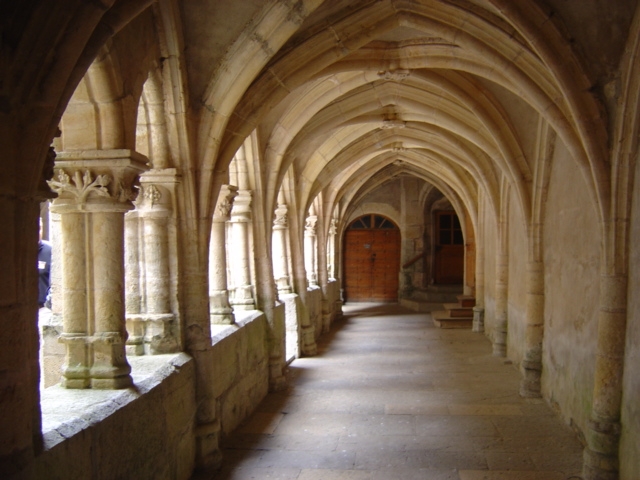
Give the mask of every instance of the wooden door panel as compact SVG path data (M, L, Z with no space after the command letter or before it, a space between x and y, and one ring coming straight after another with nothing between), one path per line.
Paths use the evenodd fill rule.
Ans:
M345 237L345 296L348 301L397 301L397 294L399 284L400 242L399 229L375 229L347 230Z
M443 211L435 213L435 234L436 246L433 261L433 267L434 279L436 284L459 284L463 282L464 262L464 247L461 227L457 215L452 211Z

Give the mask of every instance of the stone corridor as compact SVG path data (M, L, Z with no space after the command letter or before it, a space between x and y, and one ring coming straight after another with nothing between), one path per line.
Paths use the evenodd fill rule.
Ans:
M445 330L434 327L428 314L411 312L396 305L353 304L345 306L343 319L333 324L331 332L320 338L318 357L296 359L289 368L290 384L287 391L269 394L245 424L223 442L224 468L213 478L228 480L268 479L289 480L560 480L581 478L582 445L576 436L543 400L522 398L517 394L521 374L507 360L492 356L491 345L486 336L466 330ZM204 480L212 477L195 476L193 480Z

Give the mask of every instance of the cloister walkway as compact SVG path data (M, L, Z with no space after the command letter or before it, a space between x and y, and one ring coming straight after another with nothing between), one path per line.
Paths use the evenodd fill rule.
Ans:
M397 305L354 304L344 306L345 318L333 324L331 331L320 339L317 357L296 359L290 366L291 384L286 391L270 394L242 427L224 441L224 467L214 478L229 480L267 479L290 480L556 480L580 478L582 447L576 436L543 400L519 398L518 391L520 375L510 362L492 356L490 342L484 335L465 330L445 330L434 327L429 314L412 312Z

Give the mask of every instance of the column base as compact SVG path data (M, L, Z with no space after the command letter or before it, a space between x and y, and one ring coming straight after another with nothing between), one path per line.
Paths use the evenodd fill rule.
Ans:
M89 337L83 334L62 333L57 341L66 345L66 354L64 363L62 369L61 385L66 388L71 389L84 389L90 387L90 371L88 366L89 350Z
M331 325L331 314L327 313L323 313L322 315L323 323L323 333L329 332Z
M196 444L196 471L205 473L214 471L220 468L222 461L222 454L219 447L219 438L221 429L219 421L215 421L205 424L198 425L195 430Z
M278 359L274 359L271 363L269 367L269 392L276 392L281 391L287 388L288 384L286 377L283 373L283 365L279 356Z
M317 345L315 341L315 330L313 326L303 326L301 329L302 343L301 348L301 352L303 356L313 356L317 355Z
M249 285L248 285L235 288L232 300L230 302L233 308L237 310L255 310L255 302L253 298L253 288Z
M588 447L584 449L583 457L584 461L583 465L582 478L585 480L619 480L618 463L617 455L607 455L592 451Z
M233 314L233 310L229 303L229 294L227 290L217 290L210 292L209 296L210 316L210 323L213 325L217 324L220 325L229 325L235 323L235 318Z
M127 356L139 356L144 355L145 351L144 346L144 338L141 336L129 336L126 343L125 350Z
M144 314L129 314L127 317L127 324L129 336L126 343L126 355L152 355L170 353L175 353L179 351L179 345L173 334L173 323L176 316L172 313L148 313Z
M91 378L91 389L101 389L105 390L110 389L124 389L133 386L133 381L131 375L123 375L125 376L110 378Z
M210 323L213 325L231 325L235 324L235 316L231 313L215 313L211 312L210 315Z
M599 421L592 419L588 421L586 432L587 447L585 448L583 456L584 460L583 469L583 474L584 480L618 480L619 476L619 462L618 453L621 425L617 422L603 420Z
M139 314L132 315L131 313L126 316L126 327L128 336L125 349L127 355L136 356L144 355L144 324Z
M520 384L520 388L519 392L521 397L526 398L542 398L541 389L541 365L539 362L523 361L522 364L522 373L523 377Z
M506 345L502 344L498 344L494 343L493 345L493 349L492 354L494 357L506 357Z
M484 333L484 308L476 306L473 309L473 316L472 331L478 333Z
M145 327L144 344L145 354L152 355L170 353L175 353L179 351L179 345L173 333L173 327L176 316L172 313L147 313L142 317Z
M91 387L91 383L89 378L68 378L64 376L65 374L63 373L60 384L63 387L69 389L86 389Z
M90 370L91 383L91 387L97 389L119 389L128 388L134 384L130 375L131 368L126 359L125 350L125 346L120 332L101 332L90 338L93 349L94 363Z

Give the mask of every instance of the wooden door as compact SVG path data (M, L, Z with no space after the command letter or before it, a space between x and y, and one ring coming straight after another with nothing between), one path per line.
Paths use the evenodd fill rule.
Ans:
M435 241L436 245L434 259L434 279L436 284L462 284L464 271L464 245L462 231L458 217L453 211L435 212Z
M345 282L345 299L352 302L367 301L396 302L398 298L400 255L400 232L396 225L384 217L377 215L366 215L353 222L346 231L345 238L345 266L344 270Z

